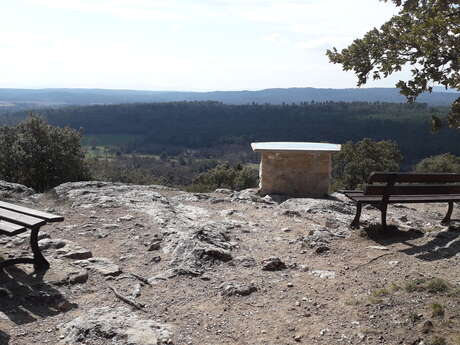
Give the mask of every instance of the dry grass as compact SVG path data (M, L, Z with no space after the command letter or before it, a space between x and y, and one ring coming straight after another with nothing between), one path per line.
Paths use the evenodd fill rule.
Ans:
M401 286L400 286L395 283L392 283L390 284L388 289L392 292L396 292L401 290L402 289Z
M439 278L434 278L430 280L426 286L426 290L431 293L443 293L448 292L450 288L449 284L445 281Z
M389 290L385 288L380 288L382 289L374 290L372 293L373 297L384 297L389 295L390 293L390 291Z
M405 288L406 292L412 293L413 292L421 292L425 291L433 294L444 293L448 292L451 289L448 283L442 279L438 278L433 278L428 280L426 279L415 279L405 284Z
M359 299L355 298L349 298L344 301L344 303L345 305L350 306L356 306L361 304L361 301Z
M421 320L421 316L418 313L414 312L410 312L409 316L408 317L409 320L412 325L413 325L419 321Z
M447 345L446 339L442 337L434 336L434 337L430 339L425 343L428 345Z
M368 303L373 304L379 304L383 302L383 299L378 297L370 296L367 299Z
M424 291L425 289L425 288L423 284L427 281L424 279L415 279L411 281L406 283L405 287L405 291L409 293L416 292Z
M432 317L444 318L445 312L444 307L440 304L436 303L432 303L434 304L431 304Z

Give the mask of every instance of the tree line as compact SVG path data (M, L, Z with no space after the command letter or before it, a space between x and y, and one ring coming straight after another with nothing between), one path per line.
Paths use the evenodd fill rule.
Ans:
M81 145L81 133L68 127L63 128L49 125L43 118L32 116L15 126L0 126L0 180L24 184L39 191L45 191L65 182L95 179L108 181L141 184L160 184L183 188L195 192L208 192L218 188L242 189L257 186L258 172L254 165L246 165L236 162L231 163L220 158L206 159L193 157L192 151L173 157L163 154L159 156L127 155L116 155L109 158L85 157L85 151ZM366 138L356 142L346 142L339 153L333 156L333 190L344 188L348 189L360 187L372 171L398 171L403 157L397 144L391 141L376 141ZM450 154L442 154L423 159L416 166L415 171L448 172L460 173L460 157Z
M342 102L311 102L299 104L270 105L266 104L231 105L214 102L173 102L171 103L149 103L110 105L78 106L56 109L41 109L40 114L46 118L50 124L62 127L67 126L76 129L83 129L85 135L94 137L107 136L133 136L131 141L117 146L121 153L141 153L177 155L187 149L216 154L250 150L249 143L256 141L301 141L341 143L369 138L375 140L392 140L398 144L404 157L403 168L408 170L418 161L428 156L449 152L456 155L460 155L460 132L450 129L444 129L434 135L431 130L431 119L433 115L444 118L448 113L448 108L431 108L424 104L367 103L363 102L346 103ZM26 116L22 112L17 118Z

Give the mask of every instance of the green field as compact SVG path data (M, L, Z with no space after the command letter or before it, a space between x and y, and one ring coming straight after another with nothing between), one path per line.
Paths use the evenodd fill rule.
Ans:
M95 146L93 147L102 146L121 146L135 143L143 139L145 136L140 135L116 134L103 134L99 135L84 135L81 143L85 146Z

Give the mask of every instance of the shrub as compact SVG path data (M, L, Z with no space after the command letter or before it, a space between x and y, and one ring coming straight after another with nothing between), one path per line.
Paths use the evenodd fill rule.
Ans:
M135 164L129 165L118 157L111 159L101 159L95 158L87 160L88 166L90 170L92 177L97 180L114 182L131 183L143 185L158 184L167 184L167 182L153 175L149 169L137 166Z
M377 142L370 139L364 139L356 143L348 142L343 145L341 151L337 153L333 156L333 168L332 175L334 179L333 189L345 188L346 189L353 189L363 184L371 172L376 171L399 171L400 164L402 160L402 156L396 143L391 141L381 141Z
M257 171L248 167L244 167L239 164L235 167L233 167L228 164L221 164L206 172L199 175L193 182L189 189L195 191L211 191L217 188L227 188L235 190L239 190L252 187L256 187L258 179L258 175Z
M433 156L424 159L417 164L415 168L416 172L433 172L456 173L460 173L460 158L454 155L449 153Z
M14 127L0 127L0 179L26 185L39 191L43 191L56 186L64 182L84 180L89 178L89 173L84 161L84 155L80 146L81 133L69 128L61 128L48 125L43 119L35 115L31 116Z

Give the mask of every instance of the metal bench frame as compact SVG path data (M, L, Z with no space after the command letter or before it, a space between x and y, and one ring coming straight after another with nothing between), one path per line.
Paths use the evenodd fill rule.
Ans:
M368 179L368 183L365 187L364 191L356 190L344 190L340 191L353 201L357 202L356 214L350 226L353 230L360 228L360 218L363 205L369 204L375 207L381 211L381 223L383 227L387 226L386 218L388 204L397 203L423 203L448 202L448 207L447 212L441 223L441 225L450 225L454 202L460 201L460 174L440 173L425 173L373 172ZM377 185L373 183L386 183Z

